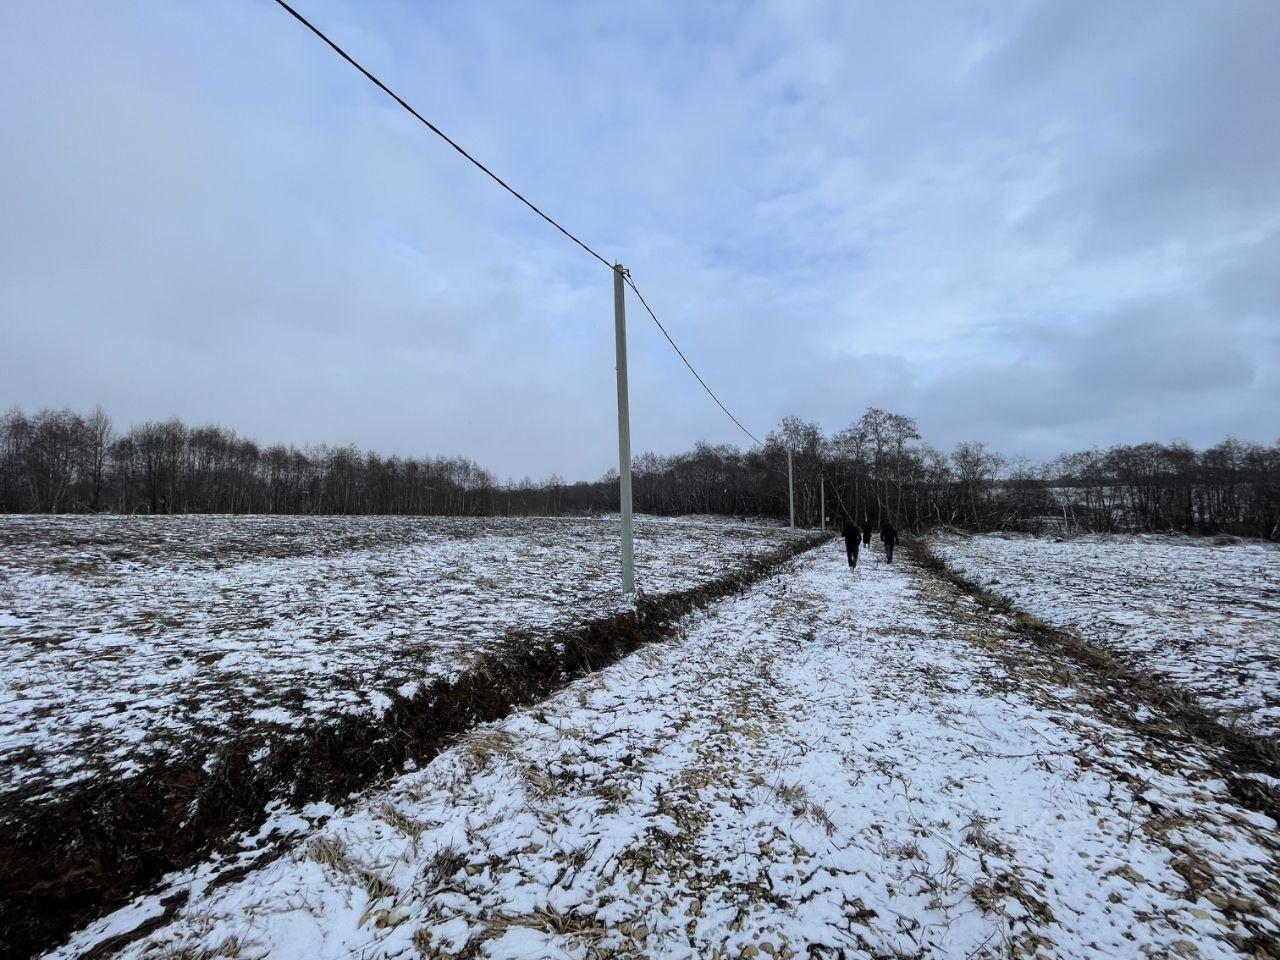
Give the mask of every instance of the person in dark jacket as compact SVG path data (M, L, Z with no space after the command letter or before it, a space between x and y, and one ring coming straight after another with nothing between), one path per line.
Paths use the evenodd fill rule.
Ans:
M898 540L898 536L895 528L890 520L886 519L883 524L880 533L880 538L884 547L887 562L892 563L894 548Z
M869 520L864 518L864 523L862 527L863 545L870 548L872 536L872 526Z
M856 565L861 537L861 532L855 522L850 518L844 523L843 533L849 567L853 569Z

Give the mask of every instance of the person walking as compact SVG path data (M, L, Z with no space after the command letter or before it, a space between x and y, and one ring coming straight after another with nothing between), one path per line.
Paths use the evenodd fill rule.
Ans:
M851 518L846 520L843 529L843 536L845 541L848 564L850 568L856 567L861 538L861 532L855 522Z
M886 519L883 524L880 533L880 538L883 544L887 562L892 563L893 559L894 548L898 540L897 532L894 526L890 520Z
M863 545L869 548L871 544L872 534L872 526L868 518L864 518L864 523L862 527L863 541Z

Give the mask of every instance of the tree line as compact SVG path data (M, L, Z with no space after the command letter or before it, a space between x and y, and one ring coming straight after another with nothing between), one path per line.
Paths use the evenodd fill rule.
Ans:
M1202 451L1183 444L1147 443L1065 454L1044 465L1003 457L980 442L961 443L946 453L924 443L914 419L873 407L846 427L827 436L817 425L789 416L753 451L701 443L690 451L673 455L641 454L633 463L633 499L637 511L664 516L697 513L788 519L788 456L790 452L797 524L811 527L850 519L875 526L889 518L903 530L945 525L1014 530L1185 531L1280 538L1280 444L1265 446L1229 439ZM594 481L566 483L561 478L503 483L474 462L461 457L386 458L351 447L262 446L220 426L190 427L177 420L145 422L119 434L101 409L86 416L67 410L26 414L16 410L0 416L0 512L32 512L510 515L611 512L619 508L616 471Z
M192 513L469 515L490 512L489 492L496 486L493 476L466 458L385 458L350 447L262 446L220 426L189 427L175 419L142 423L119 435L101 409L86 417L68 410L45 411L29 416L15 410L0 417L0 510L9 512L72 513L99 512L165 514Z

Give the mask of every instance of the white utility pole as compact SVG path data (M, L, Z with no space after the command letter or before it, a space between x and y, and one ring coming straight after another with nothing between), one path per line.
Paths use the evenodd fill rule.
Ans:
M825 505L825 476L820 474L820 502L821 528L824 532L826 528Z
M794 496L792 459L792 452L789 448L787 452L788 460L788 474L789 496L790 520L790 528L794 529L795 525Z
M614 265L615 335L618 418L619 470L620 506L622 530L622 582L624 596L635 593L632 518L632 495L626 336L624 303L625 299L624 268L619 264Z

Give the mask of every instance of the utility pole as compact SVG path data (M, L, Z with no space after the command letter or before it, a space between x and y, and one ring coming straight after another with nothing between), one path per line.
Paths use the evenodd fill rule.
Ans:
M614 264L615 339L618 415L619 481L622 534L622 583L624 596L635 593L632 517L631 451L630 446L626 332L625 323L625 271L621 264Z
M825 476L820 474L820 502L821 530L825 531L826 527L825 506Z
M788 462L788 480L789 494L790 526L791 530L795 528L794 491L793 479L792 450L789 448L787 452Z

